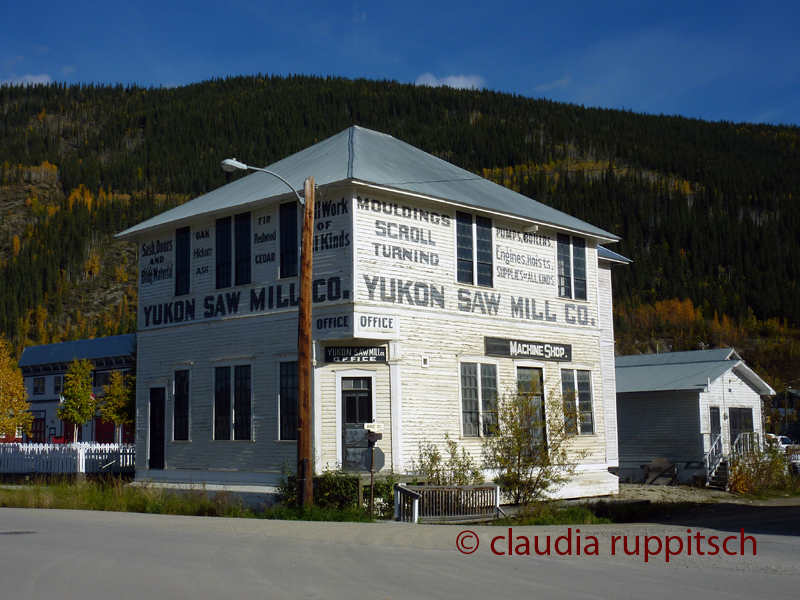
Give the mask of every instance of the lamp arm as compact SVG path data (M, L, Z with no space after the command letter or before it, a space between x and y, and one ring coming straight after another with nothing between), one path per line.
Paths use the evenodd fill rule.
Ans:
M301 197L296 189L285 179L276 173L273 172L266 169L248 166L247 165L247 169L256 171L260 171L271 175L277 178L283 182L293 191L301 205L305 205L305 200Z

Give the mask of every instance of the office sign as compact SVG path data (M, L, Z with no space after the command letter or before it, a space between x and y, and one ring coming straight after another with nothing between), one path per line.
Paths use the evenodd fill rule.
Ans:
M344 347L325 347L325 363L385 363L387 359L386 347L381 347L346 346Z

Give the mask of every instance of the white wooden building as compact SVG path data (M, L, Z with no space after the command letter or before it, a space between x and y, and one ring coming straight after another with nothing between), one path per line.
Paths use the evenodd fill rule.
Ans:
M31 434L24 440L38 443L53 442L60 443L73 441L74 427L59 420L56 413L60 402L64 379L72 360L90 360L93 365L93 393L98 397L103 394L103 386L108 384L111 373L116 370L126 372L131 368L136 337L133 333L132 334L25 347L18 363L23 376L27 391L30 408L34 418ZM78 441L98 441L104 443L114 443L115 428L113 423L104 423L99 415L78 428ZM129 435L123 431L123 438Z
M645 466L660 456L676 464L679 482L690 483L695 476L705 476L704 461L718 435L723 456L728 456L739 434L753 432L763 441L762 397L774 395L774 390L748 367L734 350L723 349L624 356L616 357L617 403L619 431L619 467L616 471L623 482L628 480L643 481L645 476Z
M541 380L547 392L568 391L580 413L575 448L586 454L573 483L562 490L563 497L616 493L618 480L607 469L617 464L616 416L610 266L629 261L597 245L617 241L616 236L490 182L384 134L354 127L267 167L301 190L305 178L314 175L317 184L314 242L313 320L314 326L313 408L315 469L358 466L365 451L364 423L381 423L387 469L406 473L424 441L442 444L447 433L480 461L482 437L495 416L493 400L523 378ZM278 178L257 171L121 233L118 237L137 242L140 250L137 421L137 479L158 481L274 485L282 466L296 462L298 252L301 218L294 194Z

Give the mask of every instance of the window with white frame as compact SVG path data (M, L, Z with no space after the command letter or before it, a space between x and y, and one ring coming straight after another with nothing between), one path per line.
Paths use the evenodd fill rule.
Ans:
M41 395L45 394L45 377L38 377L33 379L33 395Z
M279 440L297 440L298 430L298 365L297 361L281 362L279 368Z
M587 295L586 246L585 239L564 234L557 234L558 289L559 297L580 300L587 300Z
M587 370L561 369L562 395L566 428L569 433L584 435L593 434L594 430L591 372Z
M542 368L535 367L517 366L517 393L527 402L524 412L532 430L531 442L540 445L546 443L546 419Z
M467 437L490 436L496 434L498 397L497 392L497 366L493 364L471 363L464 362L460 365L463 435Z
M251 364L243 365L216 367L214 371L214 440L252 440Z
M493 286L492 221L488 218L457 211L456 220L457 282L488 287Z
M63 381L63 377L62 375L58 375L54 377L54 394L59 395L60 395L62 391Z

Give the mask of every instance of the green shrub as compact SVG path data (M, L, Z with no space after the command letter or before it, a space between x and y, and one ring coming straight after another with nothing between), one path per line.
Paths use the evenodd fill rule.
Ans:
M332 508L338 510L344 510L356 507L358 503L358 475L340 469L335 470L328 470L313 478L313 489L314 505L324 509ZM297 503L297 481L296 476L289 473L285 465L278 485L279 502L286 507L294 507Z
M800 483L792 477L788 457L778 447L768 447L765 451L742 455L731 460L729 468L729 490L734 493L750 495L760 495L774 493L796 492L800 491Z
M460 454L457 443L446 434L445 441L447 456L443 456L438 446L430 442L419 443L419 463L412 459L411 472L427 478L429 485L469 485L482 484L484 480L483 472L466 450L462 448Z

